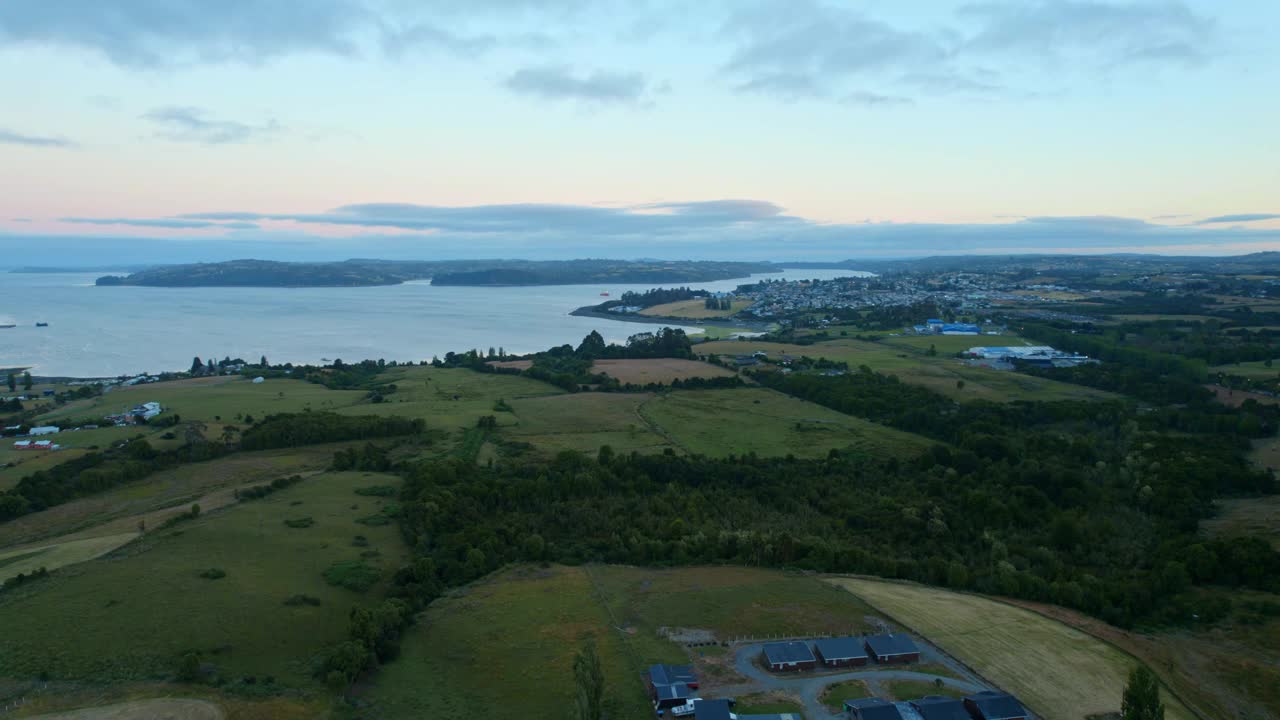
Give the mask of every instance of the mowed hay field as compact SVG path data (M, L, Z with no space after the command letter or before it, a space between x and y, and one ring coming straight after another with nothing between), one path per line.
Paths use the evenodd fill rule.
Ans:
M356 521L378 514L386 500L356 495L355 488L399 483L397 477L367 473L333 473L314 476L260 500L244 502L167 529L156 530L110 555L63 569L51 577L0 593L0 676L30 678L45 674L51 678L95 682L169 679L183 653L197 651L227 682L236 683L244 676L273 677L277 685L312 688L312 659L327 644L346 638L348 612L356 605L373 602L406 555L395 524L367 525ZM322 576L334 563L362 561L379 572L382 580L365 594L328 584ZM285 605L286 598L306 594L320 604ZM205 579L199 574L215 567L226 574L219 579ZM287 527L285 520L313 519L309 527ZM352 545L357 534L367 538L364 546Z
M1215 501L1218 512L1215 516L1201 523L1201 529L1212 536L1223 537L1241 537L1254 536L1267 540L1275 549L1280 550L1280 495L1264 496L1266 497L1222 499Z
M630 655L624 641L595 597L585 568L553 566L545 569L525 566L502 572L436 600L406 634L400 658L380 670L373 687L363 698L371 706L357 717L396 720L487 718L494 720L571 717L575 691L572 664L575 651L590 638L596 641L606 679L606 707L609 718L644 718L653 715L641 682L642 659ZM683 655L673 646L663 660L678 661Z
M351 390L331 390L321 385L290 379L272 379L256 384L241 376L220 376L134 386L112 390L99 397L72 402L42 417L44 421L54 422L61 418L89 418L124 411L142 403L154 401L162 405L165 413L176 413L186 420L213 422L218 418L229 422L247 414L258 417L268 414L293 412L331 410L356 404L364 400L366 392Z
M573 450L593 454L604 444L619 452L656 452L676 447L671 441L654 431L638 410L654 396L644 393L599 393L591 392L529 398L511 401L513 412L504 420L505 413L498 413L502 436L511 440L530 443L541 451L552 454L564 450Z
M929 443L923 438L853 417L761 387L722 390L686 390L658 395L641 406L640 413L660 434L670 438L688 452L713 456L740 455L751 452L764 456L820 457L835 449L854 449L876 455L906 457L922 451Z
M680 359L616 359L612 360L598 360L593 364L592 371L606 374L621 382L642 385L652 383L662 383L666 384L678 379L726 377L736 374L727 369L699 361Z
M708 309L705 304L705 300L700 297L688 300L668 303L652 306L640 311L640 315L655 317L671 317L693 319L723 318L729 316L746 308L751 304L751 300L741 299L734 299L731 304L731 308L726 310Z
M853 578L832 578L827 581L840 586L917 632L998 686L1019 698L1028 708L1046 720L1081 720L1093 714L1119 712L1124 684L1136 660L1115 647L1085 633L1031 611L981 597L921 586ZM1168 694L1164 698L1167 720L1193 720L1195 716Z
M701 355L714 354L731 357L762 351L775 360L782 355L817 358L847 362L852 370L864 364L875 371L898 376L904 382L920 385L957 400L989 400L999 402L1023 400L1096 399L1114 398L1113 394L1080 386L1018 373L968 365L939 348L937 356L927 356L927 342L923 349L907 344L906 338L893 338L885 341L871 342L849 339L828 340L809 345L764 342L753 340L719 341L697 344L694 350ZM972 336L954 336L962 338L965 346L1009 344L1010 336L986 339ZM895 346L889 340L897 340L901 343Z

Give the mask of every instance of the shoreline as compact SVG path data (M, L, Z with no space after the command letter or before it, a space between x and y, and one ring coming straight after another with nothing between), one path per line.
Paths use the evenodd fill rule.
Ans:
M636 314L623 314L597 310L599 304L580 307L568 314L572 316L611 320L644 324L685 327L700 327L697 319L679 318L668 316L644 316ZM711 324L723 327L731 327L740 328L744 332L767 332L773 323L761 321L754 321L734 320L730 318L711 319L703 319L702 324ZM720 320L724 322L707 322Z

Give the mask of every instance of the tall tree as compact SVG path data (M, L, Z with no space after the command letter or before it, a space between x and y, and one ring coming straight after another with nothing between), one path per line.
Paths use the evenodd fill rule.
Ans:
M1154 673L1144 665L1139 665L1131 671L1123 696L1121 720L1163 720L1165 713L1159 695L1159 682Z
M204 365L201 359L197 355L193 360L190 371L193 374L198 374L202 373L204 369Z
M31 375L29 371L23 372L23 387L25 391L30 391L33 385L33 380Z
M7 377L7 383L10 393L16 390L17 381L15 373L10 372Z
M260 362L259 365L263 367L267 367L269 366L268 361L265 355L264 355L260 358Z
M603 716L604 675L594 640L589 640L575 656L573 666L577 693L575 702L576 716L577 720L600 720Z

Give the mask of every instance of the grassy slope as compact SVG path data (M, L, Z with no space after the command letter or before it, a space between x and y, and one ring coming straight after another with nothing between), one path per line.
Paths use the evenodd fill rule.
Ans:
M830 450L851 447L880 456L913 454L923 449L928 442L919 437L856 418L770 390L752 387L748 389L680 391L657 396L639 409L650 423L690 452L715 456L753 452L763 456L778 456L790 453L804 457L822 457Z
M830 580L902 622L1019 699L1046 720L1079 720L1093 713L1119 712L1122 689L1134 659L1120 650L1085 633L1024 609L980 597L920 586L861 579L839 578ZM1165 696L1168 720L1191 720L1194 716L1174 699Z
M800 345L754 341L722 341L699 344L696 348L699 354L739 355L762 351L773 357L784 354L844 361L854 368L864 364L879 372L896 375L905 382L921 385L958 400L983 399L997 401L1079 399L1113 397L1109 393L1014 372L969 366L939 349L939 356L929 357L920 348L903 345L906 339L900 337L898 346L883 341L875 343L849 339L830 340L808 345ZM969 346L982 344L1007 345L1013 338L1007 336L988 338L962 336L962 344ZM966 384L962 390L956 386L961 379Z
M117 442L143 436L155 444L159 443L159 437L166 431L143 427L106 427L93 430L70 431L41 437L36 439L48 439L62 446L62 451L20 451L13 448L14 438L0 439L0 490L11 488L23 477L82 456L96 447L105 449Z
M82 418L119 412L148 401L160 402L166 413L177 413L185 420L212 422L218 417L230 421L244 414L260 417L265 414L311 410L331 410L355 404L363 399L365 392L330 390L320 385L289 379L274 379L258 384L237 376L223 376L134 386L111 391L99 397L70 403L44 416L42 420L55 421L60 418Z
M593 637L599 642L614 718L651 717L642 687L641 670L653 662L688 662L686 651L658 634L661 626L711 629L722 637L807 632L862 631L871 609L851 595L810 577L750 568L706 567L655 570L618 566L560 567L541 569L525 566L496 575L434 603L407 637L401 658L383 669L366 699L373 703L368 718L448 718L478 716L497 718L566 717L573 692L571 663L573 652L584 638Z
M350 545L354 535L364 535L381 556L370 560L388 575L402 560L404 553L395 524L374 528L354 522L374 512L378 500L354 495L354 487L398 482L396 478L360 473L318 475L260 501L244 503L168 530L158 531L112 555L63 571L48 579L0 595L0 675L28 677L47 671L54 679L101 680L159 679L170 675L180 654L197 649L227 677L272 675L282 684L311 687L310 662L323 645L345 637L347 612L366 597L327 585L320 574L334 562L358 558L361 550ZM299 592L321 599L321 606L287 607L282 601ZM303 530L284 526L284 519L311 515L316 524ZM228 573L220 580L201 579L197 573L214 566Z
M1265 497L1255 498L1222 499L1215 502L1218 509L1218 515L1201 523L1202 529L1211 535L1225 537L1258 536L1270 542L1273 547L1280 551L1280 494Z
M500 423L504 424L503 434L513 440L530 443L549 454L570 449L594 454L602 445L609 445L619 452L654 452L673 447L672 443L654 431L639 413L639 408L653 396L646 394L599 393L579 393L512 401L514 425L507 426L502 413L498 413Z

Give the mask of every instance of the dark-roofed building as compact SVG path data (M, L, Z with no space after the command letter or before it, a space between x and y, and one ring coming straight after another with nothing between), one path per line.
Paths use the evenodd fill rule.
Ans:
M846 700L843 707L851 720L904 720L895 703L878 698L864 698L855 700Z
M816 658L807 644L802 642L791 641L770 643L764 644L763 653L766 666L772 671L785 671L815 669L817 663Z
M972 720L963 702L955 698L940 696L927 696L910 703L923 720Z
M693 691L684 683L656 686L653 694L655 710L667 709L686 704L693 695Z
M858 638L850 637L843 637L839 638L826 638L815 641L814 648L817 659L823 664L828 667L858 666L865 665L868 661L868 655L862 643Z
M721 699L713 700L698 700L694 702L694 716L695 720L730 720L734 717L731 711L731 704L729 700Z
M885 664L907 663L919 661L920 657L920 650L908 635L891 633L866 637L865 643L866 650L878 663Z
M964 698L964 705L974 720L1026 720L1027 712L1020 703L1012 696L1006 693L991 691L984 691Z
M648 680L651 689L661 686L682 683L695 689L699 686L695 675L689 665L683 665L654 664L650 667Z

